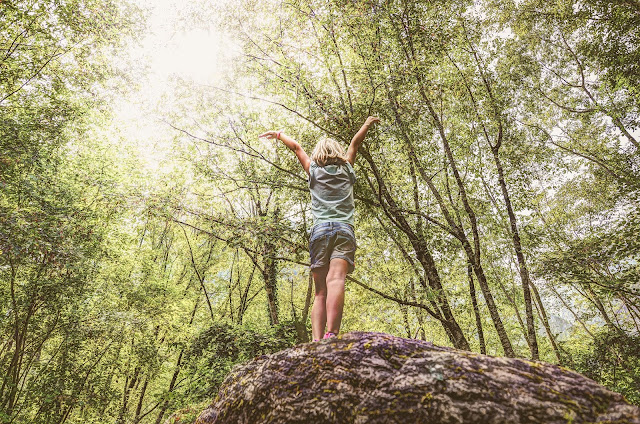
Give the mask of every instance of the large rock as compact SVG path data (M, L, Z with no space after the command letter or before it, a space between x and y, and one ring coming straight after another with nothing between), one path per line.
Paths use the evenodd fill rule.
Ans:
M303 344L271 355L262 356L241 367L235 368L223 384L216 399L198 418L196 424L229 423L427 423L432 424L477 423L506 424L529 423L640 423L640 408L628 404L621 395L612 392L584 376L560 367L540 362L487 356L436 346L431 343L376 333L354 332L320 342Z

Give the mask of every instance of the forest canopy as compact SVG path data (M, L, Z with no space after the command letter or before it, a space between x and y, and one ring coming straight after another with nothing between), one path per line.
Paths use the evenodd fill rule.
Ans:
M346 146L368 115L381 118L361 146L356 164L356 270L347 280L343 331L377 331L491 355L537 359L573 368L640 405L640 2L633 0L448 0L138 1L129 0L1 1L0 7L0 423L161 423L173 416L189 421L211 400L231 366L309 340L313 284L309 274L308 239L312 224L307 174L285 146L257 137L266 130L284 130L310 152L318 140L329 137Z

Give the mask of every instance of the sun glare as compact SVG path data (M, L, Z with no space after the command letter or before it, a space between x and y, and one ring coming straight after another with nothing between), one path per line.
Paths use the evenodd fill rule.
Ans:
M114 124L122 142L136 146L144 166L153 173L161 173L166 157L171 151L172 138L174 134L167 125L162 122L164 112L170 110L171 104L166 99L175 99L175 81L184 80L204 85L217 86L228 71L230 60L234 54L234 46L228 35L217 30L213 24L207 28L202 25L184 30L184 22L180 21L186 13L192 13L200 5L195 1L167 0L139 0L137 4L149 11L148 28L140 42L131 45L127 54L135 64L145 70L136 90L113 105L115 115Z

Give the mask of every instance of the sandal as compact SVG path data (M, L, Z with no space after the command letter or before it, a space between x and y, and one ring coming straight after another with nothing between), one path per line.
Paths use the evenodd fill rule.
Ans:
M332 332L328 332L324 335L323 339L327 339L336 337L336 334Z

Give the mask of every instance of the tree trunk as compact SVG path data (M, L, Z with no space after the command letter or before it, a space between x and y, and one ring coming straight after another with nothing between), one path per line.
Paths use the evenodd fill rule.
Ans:
M502 192L509 218L513 243L518 262L526 314L527 332L527 342L530 349L531 357L535 360L539 359L539 352L536 334L532 303L531 292L530 288L533 284L530 278L528 269L522 249L516 218L511 203L504 176L504 172L499 158L498 151L500 144L498 143L495 148L492 145L492 151L495 163L498 173L498 179Z
M534 304L536 307L548 338L552 346L554 353L559 364L565 365L565 361L558 345L555 337L551 330L547 315L543 305L537 289L535 285L532 285L531 288L534 295L535 303Z
M134 423L139 423L142 418L141 415L142 408L145 395L148 384L148 377L146 377L140 392L138 401L134 418Z
M457 349L470 350L468 342L454 317L442 286L435 262L429 250L425 240L416 235L404 216L400 213L397 204L389 192L384 181L381 177L378 168L367 149L362 146L360 150L362 156L369 164L378 184L378 191L379 199L385 213L393 224L406 235L415 253L418 262L424 270L429 287L433 290L436 304L440 314L434 318L439 319L447 335Z
M486 347L483 330L481 317L477 301L474 282L473 277L472 265L468 264L467 270L469 282L469 289L476 322L476 327L477 327L480 350L481 354L486 354Z

